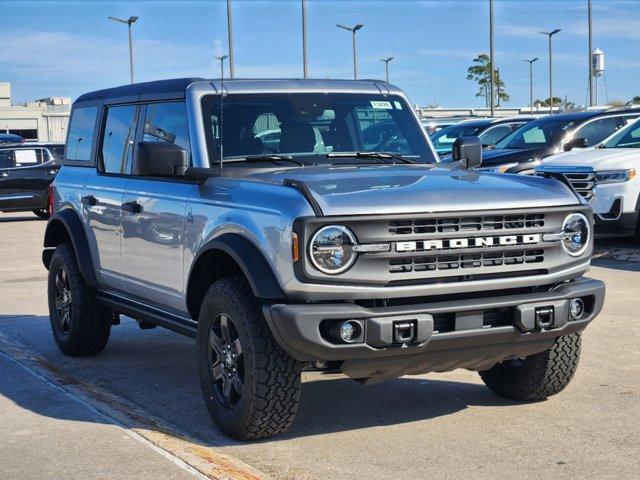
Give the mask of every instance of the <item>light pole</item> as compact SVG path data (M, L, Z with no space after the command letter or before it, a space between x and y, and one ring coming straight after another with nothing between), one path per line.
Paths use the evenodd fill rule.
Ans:
M493 0L489 0L490 40L490 85L490 113L491 117L495 117L495 97L494 92L495 70L494 59L495 59L494 36L494 17Z
M220 56L215 56L215 60L216 59L220 61L220 69L221 73L220 76L222 82L224 78L224 60L230 57L228 56L230 55L222 55Z
M548 36L549 72L549 94L550 110L550 114L553 114L553 108L554 104L552 86L552 37L561 31L561 29L556 29L550 32L538 32Z
M592 46L592 9L591 0L588 0L588 45L589 53L588 57L589 75L588 90L589 88L589 105L590 107L594 105L593 84L594 73L593 69L592 56L593 51Z
M392 57L384 58L382 58L379 60L385 63L385 75L386 81L388 84L389 80L389 62L393 60L394 59L393 55Z
M235 76L234 62L233 33L232 8L231 5L231 0L227 0L227 19L228 33L229 69L230 78L234 78Z
M301 0L302 14L302 35L303 57L303 76L305 79L308 78L308 73L307 50L307 17L306 0Z
M129 52L130 68L130 72L131 84L135 83L134 69L133 52L132 27L133 24L140 18L136 16L132 16L127 19L122 19L110 16L108 18L111 20L128 25L128 30Z
M537 61L540 57L536 57L534 58L529 60L529 59L522 60L529 63L530 89L530 109L531 115L533 112L533 63Z
M354 79L358 79L357 64L357 60L356 37L356 32L364 26L363 24L358 24L353 27L350 27L338 24L337 27L348 31L352 32L353 56L353 61Z

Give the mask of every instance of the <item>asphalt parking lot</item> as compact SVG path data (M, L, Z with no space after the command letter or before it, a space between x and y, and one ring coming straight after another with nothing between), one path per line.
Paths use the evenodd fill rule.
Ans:
M484 478L501 479L528 478L638 478L640 451L640 326L637 303L640 296L640 249L633 240L598 243L598 256L590 275L608 283L604 311L584 334L582 360L572 384L562 393L542 403L518 404L501 399L486 390L476 373L463 371L407 377L367 388L341 377L304 376L301 407L293 428L283 436L255 443L240 443L226 439L211 424L198 388L193 341L162 329L142 330L129 318L113 328L110 343L101 355L88 358L68 358L57 351L49 330L46 300L46 272L40 261L42 234L47 223L29 215L0 215L0 478L192 478L202 465L228 462L231 467L204 475L214 478L256 478L262 475L290 479ZM112 410L122 404L135 413L124 419Z

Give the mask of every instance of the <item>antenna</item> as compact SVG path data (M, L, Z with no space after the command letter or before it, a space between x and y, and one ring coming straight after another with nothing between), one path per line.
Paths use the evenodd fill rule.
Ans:
M223 109L224 101L223 103L224 93L224 60L228 58L228 55L222 55L220 56L216 56L215 58L220 61L221 72L220 73L220 104L219 127L219 142L220 140L219 149L219 173L222 177L223 169Z

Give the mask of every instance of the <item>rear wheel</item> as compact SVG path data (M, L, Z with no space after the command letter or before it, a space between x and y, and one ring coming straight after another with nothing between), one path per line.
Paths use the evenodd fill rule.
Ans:
M543 352L521 359L510 360L497 364L488 370L479 372L482 379L488 388L498 395L509 399L521 401L540 401L560 392L568 385L576 370L580 356L581 344L581 337L579 333L557 337L551 348Z
M233 277L217 281L207 291L200 310L197 340L200 383L209 413L220 430L231 437L244 440L270 437L283 432L292 424L299 404L301 364L282 350L273 337L263 317L260 305L244 278Z
M42 219L48 219L50 216L49 212L45 209L37 209L32 212L37 216Z
M48 282L48 298L51 327L56 342L61 351L70 356L92 355L101 352L105 347L109 337L111 325L111 312L106 308L96 303L93 291L86 283L79 270L73 248L70 244L58 245L52 257L49 269Z

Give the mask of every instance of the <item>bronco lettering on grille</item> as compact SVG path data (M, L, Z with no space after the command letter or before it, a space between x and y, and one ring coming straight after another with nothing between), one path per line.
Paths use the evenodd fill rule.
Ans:
M414 241L395 242L395 251L400 252L425 251L431 250L458 249L477 248L497 246L527 245L539 243L541 240L541 234L527 234L523 235L511 235L448 239L441 239Z

